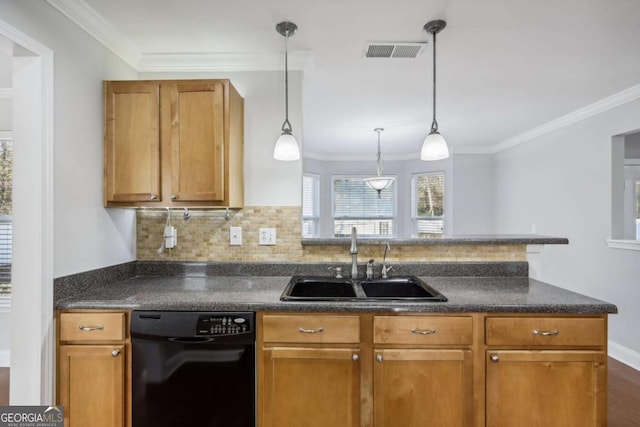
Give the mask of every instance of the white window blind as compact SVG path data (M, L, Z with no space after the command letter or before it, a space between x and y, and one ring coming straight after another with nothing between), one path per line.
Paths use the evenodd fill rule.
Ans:
M307 237L316 236L319 234L318 225L319 227L319 205L320 201L319 194L319 187L320 183L318 175L305 174L303 177L302 213L302 222L303 230L302 234Z
M412 218L414 225L414 232L417 234L442 234L444 226L444 172L436 172L434 173L429 173L414 175L412 181Z
M350 236L352 226L357 228L358 235L365 236L390 236L394 234L394 224L396 212L396 182L379 193L368 187L361 176L333 176L332 181L332 188L334 231L334 236Z
M0 297L5 297L10 296L11 292L12 239L12 178L13 156L13 146L11 138L1 138L0 141Z

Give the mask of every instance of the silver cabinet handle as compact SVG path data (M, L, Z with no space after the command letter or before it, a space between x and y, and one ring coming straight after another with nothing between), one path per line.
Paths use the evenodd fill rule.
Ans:
M120 353L120 349L116 349L111 352L111 353L113 357L117 357Z
M554 336L559 334L559 330L545 331L540 331L536 329L535 329L531 332L533 332L533 335L548 336Z
M103 325L95 326L88 326L80 325L79 328L82 331L91 331L100 330L104 330L104 326Z
M174 194L173 194L170 196L171 200L177 200L178 198L178 196Z
M422 330L420 330L415 328L411 330L411 333L425 335L431 335L436 333L436 329Z
M150 194L149 196L149 200L153 201L156 200L157 200L157 195L153 194Z
M491 361L495 363L497 363L499 360L499 356L495 354L491 354L490 357Z
M352 356L352 360L355 362L357 362L359 359L359 355L357 354L353 354Z
M381 354L377 354L376 357L377 362L383 362L383 355Z
M316 329L307 329L300 327L299 327L298 331L302 333L309 333L307 334L319 333L323 332L323 328L321 327L320 327Z

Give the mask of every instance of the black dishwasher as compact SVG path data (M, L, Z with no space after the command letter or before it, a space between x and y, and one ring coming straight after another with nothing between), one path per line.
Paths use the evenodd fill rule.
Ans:
M188 426L211 427L255 427L255 317L253 312L180 312L134 311L131 318L132 364L132 419L134 427L171 427Z

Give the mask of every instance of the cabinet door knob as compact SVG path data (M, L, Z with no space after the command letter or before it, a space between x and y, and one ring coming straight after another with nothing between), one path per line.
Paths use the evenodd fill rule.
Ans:
M149 196L149 200L153 201L156 200L157 200L157 195L153 194L150 194Z
M357 354L353 354L352 356L352 360L355 362L357 362L359 359L359 355Z
M171 200L177 200L178 198L178 196L174 194L173 194L170 196Z
M490 358L492 362L496 363L500 360L499 359L498 355L494 354L491 354Z
M111 352L111 353L113 357L117 357L120 353L120 349L116 349Z
M377 354L376 357L377 362L383 362L383 355L381 354Z

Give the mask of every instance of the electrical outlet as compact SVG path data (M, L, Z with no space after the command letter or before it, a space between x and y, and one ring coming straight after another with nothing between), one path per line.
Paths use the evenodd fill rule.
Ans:
M164 237L165 241L164 246L167 249L171 249L177 246L177 230L172 226L166 226L164 229Z
M238 246L242 245L242 228L240 227L230 227L230 245L234 246Z
M259 245L275 245L276 243L276 229L274 228L260 228L259 231Z

